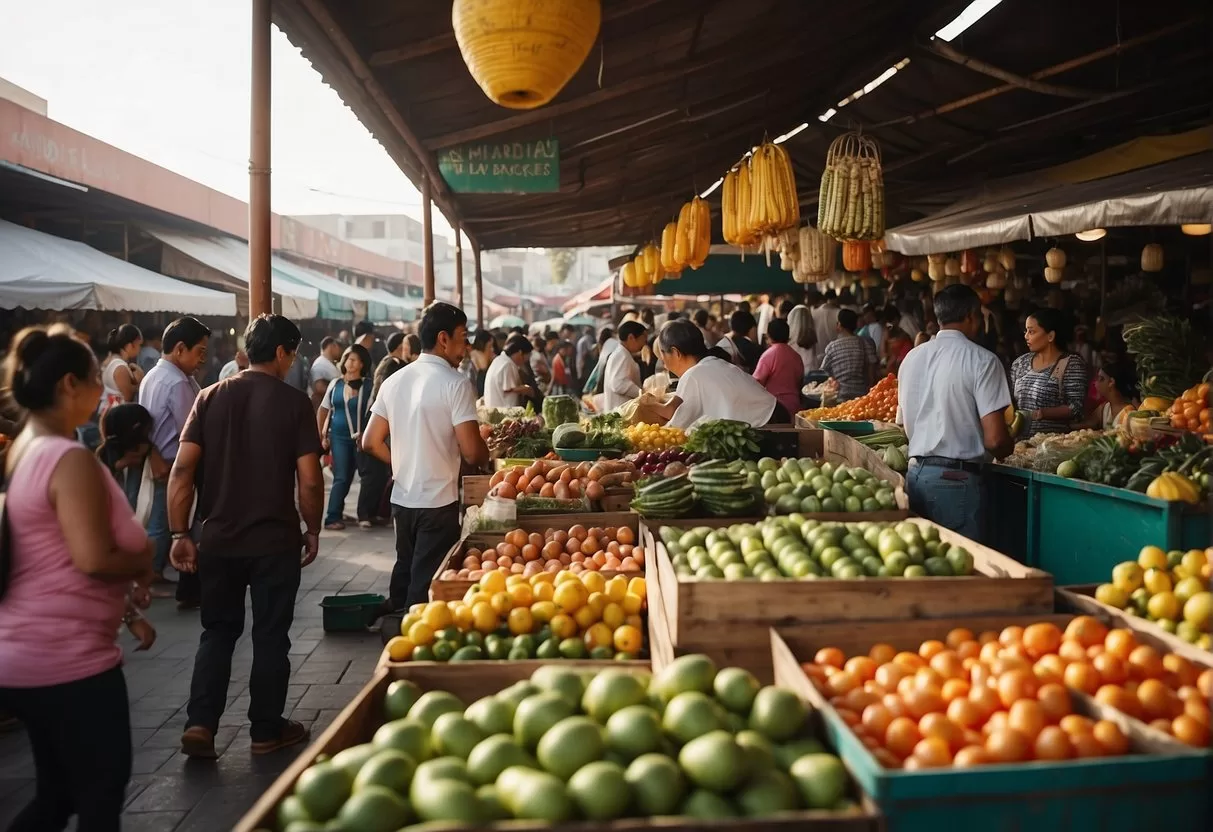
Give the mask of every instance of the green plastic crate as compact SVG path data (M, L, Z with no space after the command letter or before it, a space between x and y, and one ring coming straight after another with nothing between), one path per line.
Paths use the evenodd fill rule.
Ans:
M377 594L355 594L324 597L320 605L323 610L323 629L327 632L345 632L364 631L373 622L376 612L385 600L384 596Z
M1213 517L1206 508L1156 499L1129 490L1036 472L1033 476L1034 487L1029 491L1028 523L1029 531L1029 564L1053 574L1057 585L1099 583L1108 580L1112 569L1117 563L1134 558L1144 545L1157 545L1165 550L1207 547L1213 540Z
M870 421L841 421L829 420L819 422L820 428L832 430L842 433L849 436L860 436L872 434L876 432L875 425Z

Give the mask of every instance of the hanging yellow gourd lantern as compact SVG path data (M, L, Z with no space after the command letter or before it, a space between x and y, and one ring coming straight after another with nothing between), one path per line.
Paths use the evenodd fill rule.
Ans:
M1046 261L1046 265L1051 268L1058 269L1062 269L1066 266L1067 260L1065 252L1055 247L1048 250L1045 255Z
M531 109L544 105L557 95L583 64L598 36L601 20L601 0L453 0L452 21L455 36L465 63L474 79L490 100L504 107L516 109Z
M1164 251L1162 246L1157 243L1151 243L1143 247L1140 259L1140 264L1142 272L1154 273L1162 271L1164 263Z

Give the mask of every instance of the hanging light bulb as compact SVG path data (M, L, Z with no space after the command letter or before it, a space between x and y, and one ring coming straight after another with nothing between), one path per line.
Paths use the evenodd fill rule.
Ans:
M1180 226L1182 233L1189 236L1206 236L1213 232L1213 225L1207 224L1184 224Z
M1075 235L1078 240L1086 242L1090 242L1097 241L1106 236L1106 230L1102 228L1096 228L1076 233Z

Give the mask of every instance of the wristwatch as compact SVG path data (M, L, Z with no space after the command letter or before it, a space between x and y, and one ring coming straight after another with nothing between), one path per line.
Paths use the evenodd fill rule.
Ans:
M190 532L171 532L171 539L175 541L178 540L190 537Z

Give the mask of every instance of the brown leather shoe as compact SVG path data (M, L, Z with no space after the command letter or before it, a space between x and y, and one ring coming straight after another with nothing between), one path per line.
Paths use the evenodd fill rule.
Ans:
M251 743L251 752L256 755L262 755L305 742L309 737L309 731L302 723L292 720L286 720L283 724L279 735L273 739L262 741L255 741Z
M181 740L181 749L184 754L195 759L206 759L213 760L218 758L214 745L214 735L211 730L203 726L189 726L183 733Z

